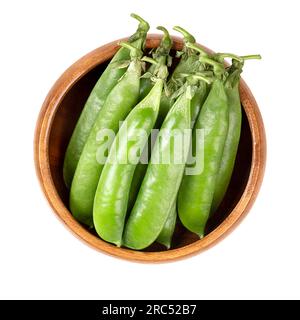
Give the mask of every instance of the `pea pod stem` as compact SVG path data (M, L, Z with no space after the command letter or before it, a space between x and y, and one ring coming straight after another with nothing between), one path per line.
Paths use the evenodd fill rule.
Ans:
M141 101L150 91L153 86L153 84L157 79L161 79L165 80L168 76L168 72L166 64L168 59L170 50L172 46L172 40L166 28L159 26L158 29L164 32L164 34L159 45L152 53L152 57L143 56L142 61L147 62L151 64L147 70L147 71L143 76L141 80L140 91L140 96L139 100Z
M158 65L158 62L154 59L150 57L145 56L140 60L156 65Z
M193 55L195 52L194 50L189 47L189 45L194 44L196 41L193 35L191 35L188 31L183 28L179 26L176 26L172 29L180 33L183 37L184 47L183 45L182 53L184 54L183 56L184 60L186 57L193 56Z
M208 84L212 83L213 79L208 77L207 76L205 73L199 73L201 72L193 74L181 73L182 77L186 77L188 81L194 82L194 80L199 81L197 80L201 80L207 83Z
M202 55L204 56L208 56L208 54L204 49L197 45L192 43L186 43L186 46L189 48L194 50L198 52Z
M193 35L191 35L188 31L183 28L179 26L174 26L173 29L174 30L182 34L184 38L184 42L187 43L195 43L196 41Z
M225 70L224 65L214 60L213 59L206 56L200 56L199 61L202 63L208 64L212 66L215 74L217 77L221 77L224 74Z
M261 55L257 54L253 55L248 55L240 56L230 53L219 53L215 55L220 59L230 58L239 62L244 62L245 60L256 59L260 60L261 59Z
M180 60L178 64L169 78L167 84L165 92L162 96L160 108L160 113L158 119L158 125L161 124L174 103L175 96L177 97L179 96L175 93L180 91L180 87L184 84L184 80L181 75L183 73L193 73L194 71L199 69L200 64L198 54L195 50L188 48L188 44L195 43L195 38L186 30L179 26L174 26L173 30L180 32L183 36L184 45L180 55Z
M204 56L199 58L200 62L209 64L209 65L213 66L214 69L223 69L222 63L221 65L219 62L215 61L212 59L208 57Z
M169 36L169 32L168 31L165 27L161 26L157 26L157 28L155 29L162 31L164 34L164 38L168 37Z
M243 58L237 55L229 53L219 53L215 55L220 59L223 60L226 58L230 58L236 60L240 62L243 62Z
M157 29L163 32L163 36L162 38L159 46L155 51L153 55L153 58L158 58L163 59L163 57L167 57L169 54L170 50L172 46L172 40L168 31L165 27L161 26L158 26Z
M255 59L259 60L262 59L262 58L260 54L257 54L253 55L245 55L240 57L244 60L242 61L248 60Z
M140 38L142 34L143 34L147 33L150 28L150 27L147 21L146 21L138 15L134 13L133 12L130 16L138 21L139 21L139 25L137 30L129 39L130 42L133 42ZM145 39L144 37L143 41L143 45L144 45Z
M141 58L143 54L142 50L141 50L137 48L131 44L127 42L123 41L119 43L120 46L129 50L130 51L130 55L132 59L137 58Z
M192 75L190 76L192 77L199 80L206 82L207 84L211 84L212 83L212 79L210 79L203 75L197 74Z
M168 70L166 65L165 64L166 61L156 61L155 59L145 56L140 60L151 63L152 65L156 66L156 69L153 70L153 76L151 77L152 81L156 81L157 79L161 79L165 81L168 76ZM150 88L148 88L148 91L150 91Z
M131 13L130 16L140 22L141 25L145 26L149 26L149 25L143 18L138 15L134 13Z

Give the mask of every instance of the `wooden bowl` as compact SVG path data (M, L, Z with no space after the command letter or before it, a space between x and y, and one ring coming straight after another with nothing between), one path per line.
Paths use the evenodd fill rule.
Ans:
M124 259L145 262L163 262L185 257L202 251L215 244L232 230L241 221L252 205L258 193L264 173L266 153L266 143L263 122L257 104L251 92L244 81L241 81L240 92L243 109L243 117L241 137L235 167L229 188L224 200L216 213L207 225L207 235L201 240L178 224L176 228L173 240L173 247L169 250L165 250L162 246L155 244L143 251L135 251L124 248L119 248L102 240L94 233L88 230L73 218L68 208L68 192L63 181L62 168L65 151L72 132L84 104L91 90L110 59L117 50L119 39L101 47L84 56L67 69L56 82L46 97L37 121L34 145L36 172L45 195L54 211L63 223L76 235L86 243L102 252ZM147 48L157 47L161 39L161 35L149 35L146 44ZM173 37L175 50L180 50L183 44L181 38Z

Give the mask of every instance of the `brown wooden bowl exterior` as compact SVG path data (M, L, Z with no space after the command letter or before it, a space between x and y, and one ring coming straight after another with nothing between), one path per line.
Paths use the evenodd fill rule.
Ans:
M64 72L51 89L44 102L37 121L34 144L34 151L36 171L42 188L47 199L54 211L61 220L73 233L92 247L110 255L129 260L144 262L165 262L189 256L200 252L215 244L231 231L245 216L255 200L261 185L265 168L266 154L266 142L263 122L256 101L243 79L240 86L240 94L243 107L243 126L236 164L229 189L222 204L217 212L208 224L207 230L208 234L201 241L194 235L186 230L178 223L174 237L174 246L169 250L165 250L160 246L155 244L144 251L135 251L124 248L119 248L100 239L96 234L92 233L74 219L68 208L68 193L62 179L62 166L65 149L71 134L84 103L107 61L111 58L118 48L119 39L94 50L80 59ZM146 46L149 48L158 47L161 35L148 35ZM173 36L174 50L180 50L182 46L182 39Z

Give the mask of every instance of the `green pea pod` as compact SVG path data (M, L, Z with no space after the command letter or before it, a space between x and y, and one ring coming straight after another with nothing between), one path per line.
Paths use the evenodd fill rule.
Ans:
M136 157L133 162L129 157L131 155L136 155L137 151L141 151L147 143L148 137L156 121L159 109L161 94L163 87L163 79L158 79L151 91L130 113L121 127L119 132L113 144L106 163L103 169L99 182L95 196L93 215L95 228L98 234L101 238L118 246L121 246L121 242L127 207L130 186L136 165L140 157Z
M170 50L172 46L172 40L167 30L164 27L160 26L156 29L163 31L164 35L162 39L158 48L153 52L152 56L158 64L151 64L146 74L150 75L146 78L142 77L141 81L140 90L140 100L142 100L150 91L153 86L153 82L151 79L152 76L156 76L160 69L160 65L166 65L168 61L169 55ZM146 172L147 168L147 164L139 162L136 167L132 181L130 189L128 204L128 211L130 212L133 206L140 187ZM151 140L147 149L149 156L151 148Z
M162 39L161 40L160 44L152 54L152 57L156 62L157 60L157 64L151 64L146 73L147 74L143 75L148 77L142 77L141 81L140 90L140 100L144 99L148 93L149 93L153 86L153 81L151 80L151 76L156 75L159 70L160 65L165 65L167 64L167 60L170 59L169 53L172 47L172 40L167 29L161 26L160 26L156 29L163 31L164 34Z
M190 91L191 87L189 85L186 91L178 98L169 112L162 126L153 149L147 170L135 203L125 227L123 240L123 244L128 247L134 249L142 249L148 246L155 241L163 228L171 208L175 201L185 167L185 162L189 147L190 139L190 135L186 135L186 129L190 129L191 125L190 110L190 102L191 98ZM178 154L177 145L171 137L174 134L178 137L184 138L185 142L182 149ZM166 161L166 159L173 159L179 155L182 157L181 161Z
M206 224L210 211L216 184L216 180L222 156L223 151L228 128L228 110L227 97L225 91L224 85L222 80L217 79L213 83L207 98L201 110L193 131L193 136L198 128L204 130L204 164L202 172L191 175L184 175L178 195L178 214L183 225L189 230L197 234L201 238L203 237ZM199 156L201 162L201 154Z
M84 147L75 172L70 191L70 209L76 219L90 226L94 225L92 217L94 197L98 182L105 162L104 151L109 150L114 139L106 139L107 135L101 136L107 130L111 130L116 133L119 127L119 122L124 120L132 109L136 104L138 100L140 87L140 79L142 67L142 63L140 59L142 52L128 44L123 43L120 45L125 46L131 50L131 54L132 60L126 72L122 78L110 92L103 106L100 110Z
M227 79L225 85L225 89L228 101L229 117L229 124L228 131L223 152L222 158L216 181L216 186L212 203L211 212L214 213L223 199L229 184L232 174L240 138L241 127L242 119L242 112L239 91L239 85L240 73L242 72L242 68L238 68L231 73Z
M73 132L66 151L63 168L63 172L65 183L68 187L70 187L79 159L85 144L99 111L103 106L108 95L117 83L119 79L123 76L126 70L125 68L119 68L117 61L118 62L125 61L130 59L130 53L127 48L121 47L114 56L105 70L104 70L89 96L82 111L78 121ZM129 42L137 48L140 49L143 47L149 26L148 23L133 13L132 17L136 18L140 23L135 34L130 37Z
M176 207L176 201L175 201L171 208L170 212L161 232L156 240L159 243L163 245L168 249L170 249L173 235L175 229L176 223L177 214Z
M223 53L215 55L216 59L222 62L225 57L232 58L232 64L229 70L229 75L226 80L225 85L225 90L228 98L229 118L229 125L223 153L222 159L217 177L216 187L212 204L211 213L214 213L223 199L231 179L240 138L242 119L242 112L239 91L239 86L240 76L245 60L254 59L261 59L260 55L237 56L233 54Z
M161 232L156 241L164 245L168 249L170 248L171 244L172 237L175 229L177 215L176 206L176 202L175 202L168 216L168 218ZM207 88L207 84L202 80L199 84L191 101L191 120L192 128L197 118L201 108L207 96L208 91ZM192 141L195 146L196 142Z

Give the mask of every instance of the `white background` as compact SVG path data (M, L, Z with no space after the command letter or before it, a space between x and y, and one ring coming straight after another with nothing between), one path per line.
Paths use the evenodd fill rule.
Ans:
M0 298L23 298L146 299L275 298L300 298L300 253L299 167L300 163L299 144L300 111L299 98L300 49L299 40L300 23L298 1L229 1L155 1L128 0L116 1L55 1L11 0L0 2L0 132L1 136L0 179ZM177 24L182 25L194 34L199 42L217 51L226 51L242 54L261 53L263 61L251 61L246 64L243 75L259 103L266 127L268 147L267 168L263 185L256 203L245 220L231 235L211 249L199 255L179 262L157 265L132 263L104 255L88 247L72 235L56 218L43 196L35 175L33 159L33 137L35 124L42 102L53 83L68 66L91 50L110 41L132 34L137 24L128 16L132 12L136 12L150 22L154 33L156 26L161 24L169 28Z

